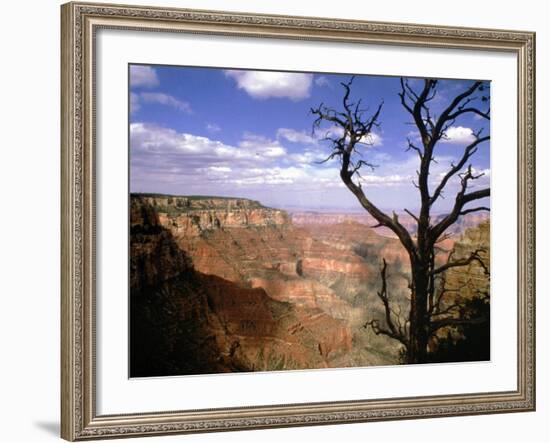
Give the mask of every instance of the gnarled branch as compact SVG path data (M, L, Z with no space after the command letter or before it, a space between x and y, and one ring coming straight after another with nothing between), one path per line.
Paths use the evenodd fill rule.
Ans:
M374 169L374 165L365 160L356 160L357 147L365 142L371 136L373 129L379 125L379 118L383 105L383 101L379 104L374 113L367 118L364 114L365 110L360 108L360 100L355 104L350 102L351 88L354 79L353 77L347 82L340 83L345 91L342 101L343 109L340 113L321 104L318 108L312 108L311 113L317 116L313 124L314 129L320 127L323 121L334 123L342 130L342 134L339 138L331 140L332 153L323 161L328 161L335 158L340 158L340 176L343 182L354 195L362 206L377 222L379 226L387 227L395 233L410 254L416 254L415 245L407 229L400 223L396 217L391 217L378 208L366 195L360 181L354 181L354 177L360 177L360 172L363 165Z
M382 282L381 290L377 292L377 295L382 302L384 307L385 319L386 327L381 326L379 321L375 319L368 321L364 326L365 328L370 327L376 335L385 335L399 341L406 347L408 346L406 327L406 321L404 325L399 316L391 307L387 289L387 277L386 273L387 267L387 263L385 259L383 259L383 264L380 271Z
M476 140L465 147L463 154L460 160L455 164L451 164L451 168L444 176L439 184L436 188L433 194L430 199L430 205L433 205L440 195L450 179L454 176L461 171L468 161L477 151L477 146L482 143L489 140L490 136L476 138Z
M432 275L436 275L441 273L451 268L467 266L473 262L478 262L483 269L486 275L489 275L489 270L480 254L482 252L487 252L483 247L471 252L469 256L463 259L451 260L437 268L432 271Z

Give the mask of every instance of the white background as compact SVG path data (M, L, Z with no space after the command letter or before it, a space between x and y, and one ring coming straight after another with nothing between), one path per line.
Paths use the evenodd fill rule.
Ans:
M0 177L2 212L0 219L1 246L0 371L0 404L2 416L2 441L40 442L57 440L59 415L59 108L59 2L42 0L14 3L3 7L1 32L2 64L0 68L0 121L2 155ZM231 442L299 440L334 441L374 441L453 442L494 440L507 442L523 440L544 441L550 409L547 378L550 368L549 354L543 351L550 339L550 327L542 315L550 309L542 265L547 262L548 232L539 228L537 244L539 277L538 292L538 413L362 424L157 438L144 441ZM333 2L274 0L260 2L232 1L159 1L154 2L160 5L363 19L533 30L537 32L538 46L537 75L539 79L537 99L539 128L537 140L539 146L538 165L550 162L549 150L543 150L545 127L540 123L550 120L549 85L542 80L550 77L548 58L550 39L543 3L530 0L505 4L463 0L459 5L430 0L419 2L391 1L372 3L343 0ZM538 172L538 225L543 227L550 209L542 192L550 186L550 177Z

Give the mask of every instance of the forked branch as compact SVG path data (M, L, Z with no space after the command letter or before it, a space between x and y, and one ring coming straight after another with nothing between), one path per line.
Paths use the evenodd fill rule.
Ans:
M432 271L432 275L436 275L446 271L447 270L452 268L468 266L473 262L476 262L483 268L485 275L489 275L489 270L485 263L483 258L480 253L488 252L484 248L480 248L472 251L468 257L462 259L450 260L446 263L437 268Z
M379 321L375 319L369 321L363 326L366 328L371 327L373 331L376 335L385 335L399 341L406 347L408 346L407 333L407 322L402 320L399 314L392 309L388 295L387 284L387 263L384 258L380 272L382 283L381 290L377 292L377 295L382 302L384 307L385 321L385 326L381 326Z

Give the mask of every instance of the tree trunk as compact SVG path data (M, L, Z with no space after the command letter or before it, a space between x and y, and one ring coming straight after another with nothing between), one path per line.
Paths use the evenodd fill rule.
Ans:
M413 280L412 285L410 320L410 324L409 343L407 357L407 363L414 364L427 362L428 331L427 299L428 297L428 286L429 282L427 264L411 263Z

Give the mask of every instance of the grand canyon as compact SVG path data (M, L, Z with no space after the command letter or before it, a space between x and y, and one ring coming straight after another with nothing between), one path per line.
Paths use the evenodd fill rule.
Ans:
M402 318L406 318L409 307L408 291L410 267L406 251L390 231L372 227L375 223L367 213L271 209L257 201L239 198L150 194L130 194L130 376L135 377L237 372L356 367L403 364L401 343L367 328L367 321L384 318L384 308L376 292L380 290L380 269L383 258L387 263L388 289L394 301L392 309ZM478 294L489 294L489 219L485 213L464 215L437 247L437 263L468 256L473 249L483 251L483 265L475 261L463 267L450 269L444 273L445 290L454 292L446 302L449 307L459 301L465 304L479 300ZM449 327L438 332L439 339L429 345L440 355L434 361L474 360L488 358L488 321L473 330ZM400 213L402 223L412 230L415 221ZM475 354L470 334L484 351Z

